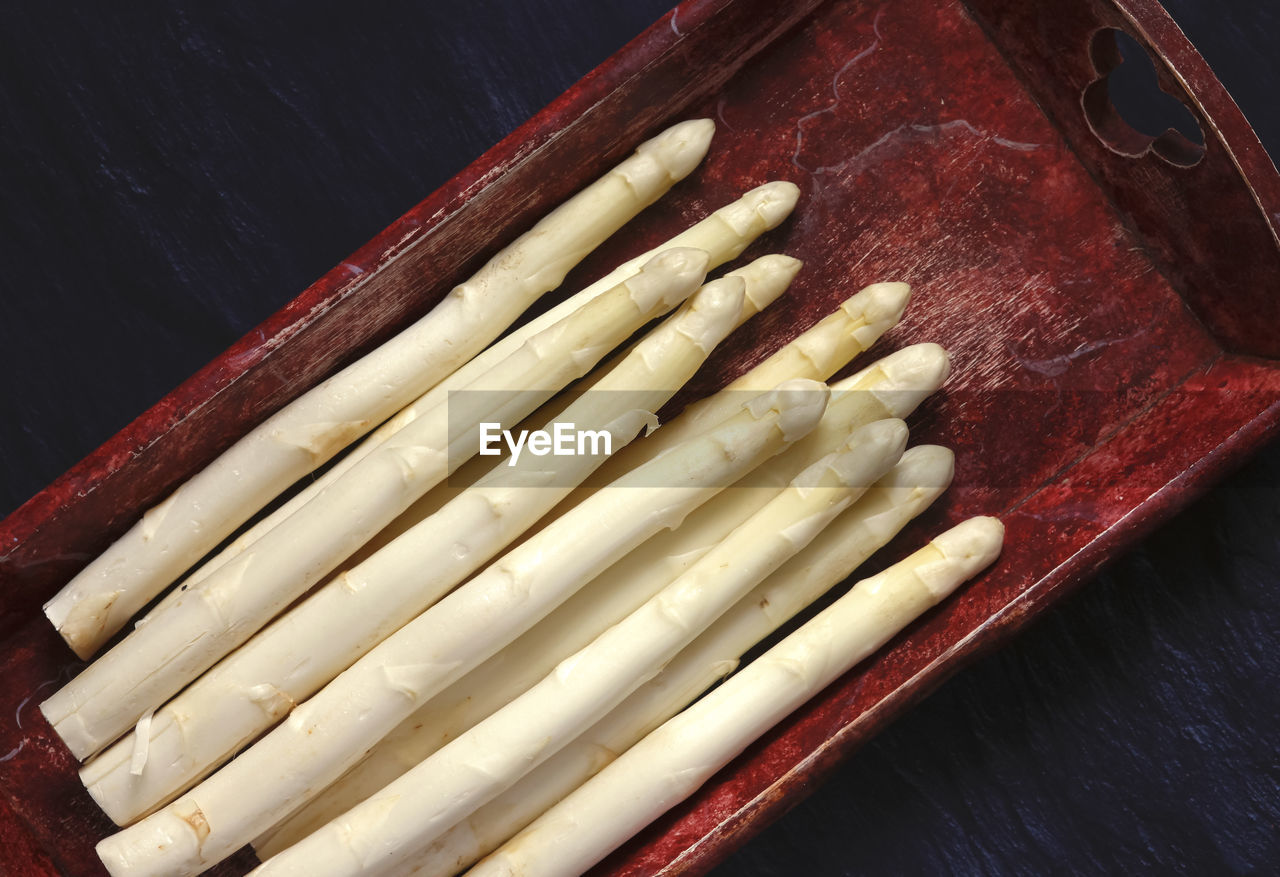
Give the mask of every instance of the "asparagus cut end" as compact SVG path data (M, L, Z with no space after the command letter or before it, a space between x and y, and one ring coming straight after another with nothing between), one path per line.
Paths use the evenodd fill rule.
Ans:
M111 608L123 591L117 590L95 593L81 602L71 603L60 594L44 606L45 615L80 660L87 661L92 657L105 637L104 632L111 617Z
M164 875L194 875L208 867L201 853L202 846L210 831L210 827L201 810L193 802L187 801L180 814L174 806L174 812L164 811L154 816L158 820L155 832L149 836L136 839L124 834L115 834L100 841L95 849L106 869L114 877L160 877ZM166 852L161 864L152 854L152 847L159 847Z
M82 761L94 753L100 746L97 737L89 731L78 712L66 713L63 702L51 699L41 704L40 709L47 720L75 757Z

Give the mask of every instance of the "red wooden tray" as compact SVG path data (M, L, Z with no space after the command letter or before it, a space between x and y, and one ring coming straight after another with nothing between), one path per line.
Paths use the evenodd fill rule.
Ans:
M1280 268L1280 178L1230 97L1155 0L916 0L779 4L765 0L688 0L0 525L0 679L0 873L99 874L93 844L113 828L81 789L72 760L35 705L79 666L40 613L39 605L141 513L263 417L422 313L493 251L668 121L700 115L716 118L719 131L705 166L570 277L569 289L676 232L688 219L769 178L793 179L804 192L795 216L746 255L781 249L807 264L789 296L743 329L695 381L698 393L715 389L873 279L905 279L917 290L907 321L881 342L879 353L921 340L937 340L953 352L954 377L913 422L913 440L947 443L958 452L957 483L941 502L882 554L897 557L946 525L974 513L999 514L1008 526L1007 548L999 564L783 724L682 805L601 866L606 873L703 872L810 789L835 763L983 649L993 648L1273 436L1280 418L1280 299L1269 289ZM1162 87L1191 105L1208 140L1202 153L1174 135L1152 140L1127 129L1096 84L1118 61L1108 28L1126 29L1156 57ZM244 852L216 873L239 873L254 861Z

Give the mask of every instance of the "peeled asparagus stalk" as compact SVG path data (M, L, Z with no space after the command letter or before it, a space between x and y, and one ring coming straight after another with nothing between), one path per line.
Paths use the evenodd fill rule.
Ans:
M607 481L644 460L652 459L671 447L722 421L740 406L743 393L763 390L789 378L825 380L870 346L900 320L910 297L910 288L906 283L887 282L872 284L846 300L834 311L717 393L689 406L678 416L657 431L613 458L601 470L597 478Z
M260 853L271 855L368 797L531 686L558 662L637 608L778 493L804 467L858 437L850 433L873 420L905 417L947 377L949 359L942 347L924 343L895 352L832 387L831 400L817 428L786 451L761 465L745 478L751 487L734 486L701 506L676 529L658 534L607 570L517 640L431 700L387 737L365 760L307 807L273 831L270 844L254 844Z
M774 385L780 374L824 380L871 346L877 339L900 320L910 297L910 286L899 281L871 284L845 301L832 313L807 330L748 372L725 387L726 391L751 391ZM692 435L721 421L736 406L731 397L721 397L717 395L693 404L682 414L678 428L675 424L663 441L669 445L680 441L679 435Z
M447 483L436 486L362 548L353 559L358 561L384 546L435 512L487 474L492 465L488 458L476 457L450 475ZM726 273L725 278L741 278L744 283L744 303L737 322L739 326L761 311L784 293L801 266L800 260L780 254L769 254L756 259L742 268ZM598 367L574 388L575 393L595 387L630 350L626 350ZM540 426L556 417L565 404L556 397L526 419L530 426Z
M555 322L587 300L631 276L656 252L675 247L692 247L709 253L709 271L735 258L758 236L775 227L790 214L798 200L799 190L792 182L772 181L750 191L737 201L725 206L657 248L627 261L593 284L495 343L438 385L434 391L439 397L460 388L524 341L528 336Z
M760 735L880 646L898 631L996 558L1002 544L1003 526L995 518L972 518L938 536L926 547L882 573L858 583L850 592L711 693L640 741L468 873L473 877L578 875L583 872L663 812L685 798Z
M80 776L96 801L119 825L129 822L171 799L277 720L482 565L523 532L601 463L603 457L586 455L537 457L526 453L514 468L501 461L476 487L349 570L331 580L214 667L157 712L149 722L84 766ZM598 383L599 392L578 399L560 417L582 429L613 429L615 448L628 441L643 422L630 415L637 407L655 411L697 370L713 347L731 330L742 296L742 280L726 277L701 288L683 309L652 331ZM135 751L148 753L141 770L132 763Z
M443 834L404 873L440 876L460 873L506 841L654 729L678 713L715 682L731 673L744 653L845 578L936 499L949 484L954 470L952 452L939 446L920 446L906 450L898 464L802 550L752 590L679 654L664 669L593 726L506 791ZM320 826L295 825L293 834L275 832L267 843L254 844L260 858L273 855ZM329 813L330 820L348 807ZM378 790L371 788L359 801Z
M678 248L653 257L644 270L535 336L468 386L488 391L466 394L467 405L441 406L407 426L229 564L188 588L148 625L141 626L43 704L41 709L74 754L82 758L114 740L150 709L154 709L264 625L445 476L452 460L464 459L479 448L472 431L482 420L516 422L653 317L670 309L698 286L706 267L704 252Z
M197 582L239 554L397 431L424 413L443 403L451 391L461 389L536 334L591 299L635 274L647 260L663 250L688 246L709 253L709 270L734 259L759 235L777 226L794 209L799 193L795 184L776 180L760 186L713 213L665 243L626 262L570 298L494 343L385 423L322 476L254 526L191 575L189 582ZM748 287L745 310L764 308L765 296L756 297ZM764 258L790 259L782 256Z
M682 122L641 145L633 156L549 214L526 233L498 253L469 280L454 288L429 314L391 340L277 412L154 508L63 588L44 608L47 616L79 657L90 656L145 604L276 495L462 365L496 337L542 294L558 286L568 270L621 226L689 173L705 155L715 126L709 119Z
M261 829L307 801L357 762L364 753L430 697L513 640L608 565L659 530L671 526L740 475L805 434L819 421L826 401L826 387L812 382L794 382L756 399L744 414L712 433L689 442L623 478L499 559L369 652L238 757L171 804L98 844L97 851L112 875L195 875L250 841Z
M564 658L581 648L650 599L779 492L781 488L727 489L690 515L678 529L655 536L590 583L522 637L423 706L376 747L370 756L306 807L254 843L261 857L273 856L366 799L529 688ZM833 398L818 429L783 453L762 465L769 468L789 461L827 424L837 400ZM741 514L735 514L738 501L745 492L764 494L764 502L753 501ZM480 851L482 855L523 826L521 822L494 839L494 845ZM527 816L531 820L554 800ZM862 438L845 436L851 446ZM884 432L882 424L872 424L876 431ZM804 461L810 464L825 453ZM855 512L837 518L837 524ZM868 502L864 497L855 508Z
M656 596L566 660L534 687L452 742L374 796L253 871L259 875L376 875L401 866L458 820L497 795L576 736L581 729L603 717L757 583L811 541L818 532L898 460L906 440L906 426L899 421L886 421L864 428L868 438L855 449L827 456L804 470L794 482Z
M785 292L803 265L799 259L783 254L772 253L760 257L740 268L727 272L724 277L740 277L745 283L745 298L738 322L739 326L758 314ZM615 361L625 355L627 350L615 355L614 360L607 362L592 374L583 379L578 388L583 390L591 388Z
M785 292L802 266L801 260L781 254L767 254L738 269L725 273L724 278L740 277L744 284L744 300L735 328L742 325L767 307ZM629 348L618 353L581 380L574 388L574 392L584 392L595 387L602 377L622 358L630 352ZM557 399L552 399L529 418L537 423L552 419L554 414L564 404ZM787 378L783 377L768 386L759 389L769 389ZM450 485L462 483L465 479L453 478Z

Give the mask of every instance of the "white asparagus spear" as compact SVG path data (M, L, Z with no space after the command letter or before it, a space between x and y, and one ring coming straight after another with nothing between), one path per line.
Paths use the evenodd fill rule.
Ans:
M923 343L895 352L832 387L832 398L818 427L784 453L761 465L744 479L752 486L730 488L700 507L676 529L656 535L599 576L517 640L431 700L390 734L366 759L313 802L271 833L280 839L258 849L272 855L364 799L523 692L563 659L641 605L780 491L801 469L852 440L850 432L877 419L904 417L941 384L948 372L948 355L937 345ZM118 755L122 765L128 754L123 750Z
M745 299L738 321L739 327L763 310L786 291L804 263L799 260L783 254L772 253L760 257L740 268L727 272L724 277L740 277L745 283ZM607 370L618 359L629 351L621 351L581 381L577 388L583 390L590 388Z
M707 259L702 251L678 248L653 257L644 270L537 335L469 385L488 392L467 393L465 405L442 407L408 425L232 562L184 591L153 623L140 627L40 706L73 753L82 759L116 738L149 710L154 709L264 625L445 476L452 461L464 459L479 448L471 432L484 420L515 422L576 377L651 318L666 311L691 293L702 279Z
M664 812L685 798L768 729L875 650L915 618L996 559L1003 539L1003 527L995 518L972 518L939 535L929 545L882 573L858 583L850 592L715 690L636 744L468 873L473 877L578 875Z
M257 875L376 875L401 866L457 821L500 793L619 703L757 583L811 541L820 530L898 460L906 440L906 426L900 421L882 421L864 428L865 440L855 449L827 456L803 471L794 482L656 596L566 660L531 689L427 759L370 799L254 870Z
M138 610L279 493L462 365L502 332L539 296L556 287L577 262L694 168L706 153L715 125L708 119L680 122L640 146L634 155L553 211L500 252L417 323L271 416L156 506L55 595L44 607L46 615L80 658L88 658Z
M834 311L715 394L688 406L680 415L640 442L635 443L603 466L597 477L606 482L622 472L658 455L688 438L721 422L741 405L742 393L767 389L788 378L825 380L870 346L900 320L910 297L910 288L906 283L886 282L869 285L845 301Z
M715 682L733 672L743 654L845 578L936 499L949 484L953 473L953 456L947 448L925 445L906 450L898 464L847 511L840 515L807 546L732 607L658 674L592 727L505 792L440 836L405 873L448 876L461 872L506 841L654 729L678 713ZM292 836L284 834L285 825L266 842L254 844L262 859L275 854L357 802L353 801L312 826L297 825ZM358 801L378 791L372 787Z
M353 558L353 563L362 560L441 508L445 504L475 483L489 471L491 464L488 459L476 457L450 475L447 483L439 485L420 499L395 521L367 543ZM799 260L780 254L767 254L738 269L728 272L724 277L740 277L745 283L743 307L737 325L743 324L782 295L802 265ZM565 404L557 398L544 405L525 420L530 428L550 422ZM594 387L629 350L599 366L573 389L575 393Z
M709 253L709 271L735 258L758 236L775 227L790 214L798 200L799 190L792 182L772 181L750 191L737 201L725 206L657 248L627 261L576 295L559 304L484 350L433 389L437 398L443 398L448 392L459 389L504 356L531 334L562 318L564 314L635 273L655 252L674 247L692 247Z
M725 391L756 391L776 384L780 375L825 380L863 351L867 350L881 335L899 322L910 298L910 286L900 282L883 282L867 286L845 301L834 311L743 375L725 387ZM680 435L688 436L709 428L722 421L737 406L730 395L716 395L688 406L677 427L673 421L663 441L667 447L680 442Z
M743 395L773 386L789 377L825 380L866 349L899 321L910 296L910 288L906 283L886 282L866 287L845 301L832 313L779 349L718 392L691 405L656 432L626 448L605 463L588 484L569 496L546 520L550 520L595 489L595 485L609 482L624 472L652 459L691 436L710 428L738 409Z
M537 457L526 453L514 469L501 462L467 494L316 591L158 710L146 727L109 748L82 768L81 777L96 802L119 824L126 824L169 800L254 737L465 578L523 532L601 463L603 457L587 455ZM734 323L732 310L742 298L740 278L724 278L702 287L682 310L649 333L598 385L601 392L582 397L561 414L561 421L589 430L614 429L614 448L628 441L641 424L627 414L635 409L656 410L693 374ZM138 750L149 753L140 771L131 761Z
M460 389L520 346L524 341L599 294L633 275L646 260L666 249L684 246L703 250L709 254L709 270L734 259L761 234L777 226L790 214L798 199L799 189L791 182L775 181L761 185L716 211L667 242L628 261L572 297L499 340L389 420L318 479L250 529L190 576L194 584L240 553L402 427L445 400L449 392ZM768 301L754 297L749 287L747 308L762 309Z
M289 715L285 721L191 791L141 821L97 844L98 854L114 876L192 875L218 862L252 839L262 828L296 808L337 778L420 704L514 639L612 562L661 529L676 525L687 513L755 465L805 434L819 421L828 395L823 384L794 381L756 399L744 417L694 440L626 476L512 550L377 646Z

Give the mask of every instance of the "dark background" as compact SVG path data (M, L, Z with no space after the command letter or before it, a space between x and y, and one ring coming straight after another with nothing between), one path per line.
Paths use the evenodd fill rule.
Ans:
M419 3L235 2L220 3L0 4L0 515L27 499L666 11L664 0ZM722 874L1280 874L1280 446L1275 445L998 653L973 665L855 756L828 784L723 866ZM1280 154L1280 9L1266 1L1167 0L1167 6L1237 99L1273 155Z

